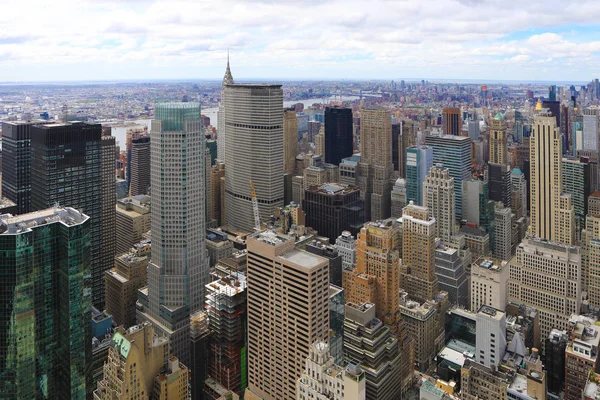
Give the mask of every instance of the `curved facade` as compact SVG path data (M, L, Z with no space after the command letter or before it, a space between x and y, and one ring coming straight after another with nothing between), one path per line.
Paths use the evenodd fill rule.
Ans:
M283 175L284 167L283 120L283 92L280 85L257 85L231 84L225 86L223 99L225 105L223 114L225 134L225 194L226 224L249 232L253 231L254 221L250 190L250 181L254 182L261 220L267 219L273 212L274 208L283 206L284 192Z

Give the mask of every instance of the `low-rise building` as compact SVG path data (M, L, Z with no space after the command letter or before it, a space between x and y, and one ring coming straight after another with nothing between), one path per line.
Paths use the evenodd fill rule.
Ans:
M309 355L306 359L306 368L304 372L297 382L296 389L296 400L364 400L366 395L366 385L365 374L359 366L350 363L344 368L335 364L333 358L329 352L329 344L322 342L317 342L311 345Z

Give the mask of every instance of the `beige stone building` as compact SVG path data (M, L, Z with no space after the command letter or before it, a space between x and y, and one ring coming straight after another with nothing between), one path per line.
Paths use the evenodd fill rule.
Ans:
M296 167L296 157L298 153L298 122L296 112L292 110L286 109L284 112L283 120L284 142L284 172L288 174L294 174Z
M248 260L247 271L248 361L248 395L267 400L283 399L291 400L296 398L296 382L304 370L304 360L309 354L311 344L317 341L329 341L329 263L326 259L296 248L294 240L290 237L268 230L254 234L247 239Z
M144 234L150 230L151 212L151 196L141 195L139 196L124 198L117 201L116 208L116 255L126 253L137 243L141 241Z
M507 399L507 390L511 382L509 375L496 369L495 367L489 367L467 359L461 370L461 385L460 398L467 400L503 400Z
M361 190L361 197L365 202L365 219L373 221L384 219L390 217L391 207L391 191L393 183L392 177L394 169L392 158L392 124L390 111L382 109L360 109L360 147L361 155L359 166L358 186Z
M428 208L415 205L412 201L404 208L402 219L402 243L401 288L407 292L411 300L422 302L433 299L438 291L437 277L435 273L436 225L436 220L431 216Z
M440 164L432 166L424 182L424 193L426 206L429 210L432 217L436 220L437 236L446 244L450 244L455 233L455 200L454 179L450 175L449 169Z
M188 398L188 369L174 357L168 357L169 351L169 343L167 338L156 336L152 324L146 322L128 329L118 328L113 337L104 367L104 375L93 395L95 400L116 400L135 399L146 400L150 399L167 400L184 400Z
M516 256L510 261L509 270L508 297L510 301L521 303L534 307L538 310L540 321L541 337L548 337L552 329L566 330L568 326L568 321L571 315L579 313L581 298L581 257L579 247L528 237L517 247Z
M500 164L508 164L509 162L508 158L507 131L505 121L503 115L499 113L490 121L489 146L489 163Z
M507 288L509 276L509 266L507 261L489 259L485 257L481 257L474 262L471 266L471 312L477 312L482 305L487 305L501 311L505 311L507 303Z
M149 239L136 244L128 253L121 254L115 257L115 263L113 268L105 272L105 305L107 313L113 316L113 320L117 326L123 325L126 329L136 324L136 309L135 307L138 296L138 289L146 286L147 278L147 269L150 259L151 247Z
M573 244L574 219L571 202L561 195L562 147L562 139L554 117L547 110L542 110L535 116L530 143L530 225L529 232L534 236L548 240Z

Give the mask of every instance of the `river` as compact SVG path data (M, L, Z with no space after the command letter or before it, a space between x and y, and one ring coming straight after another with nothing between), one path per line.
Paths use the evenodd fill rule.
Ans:
M304 104L304 107L307 108L311 106L316 103L323 104L327 104L332 101L350 101L359 99L359 96L333 96L329 97L317 98L312 98L304 100L297 100L285 101L283 102L284 108L300 103ZM201 109L202 114L208 116L210 119L212 126L217 127L217 117L218 107L212 107L212 108Z
M330 96L332 97L312 98L304 100L292 100L283 102L284 108L289 107L295 104L300 103L304 104L305 109L316 103L321 104L328 104L332 101L350 101L359 99L359 96ZM125 139L127 127L114 127L112 131L112 135L115 136L121 147L121 151L125 149ZM201 109L201 113L209 117L212 126L217 127L217 117L218 107L212 107L212 108ZM143 119L145 120L129 121L130 122L134 122L140 125L145 125L149 127L150 123L150 119Z

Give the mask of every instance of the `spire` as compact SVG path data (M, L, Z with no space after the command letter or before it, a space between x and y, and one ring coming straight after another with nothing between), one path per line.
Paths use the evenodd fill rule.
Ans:
M537 111L541 111L543 109L541 101L541 98L538 98L538 102L537 102L535 110Z
M228 48L227 55L227 62L226 71L224 76L222 85L224 86L229 84L233 84L234 82L233 77L230 70L229 55L229 50Z

